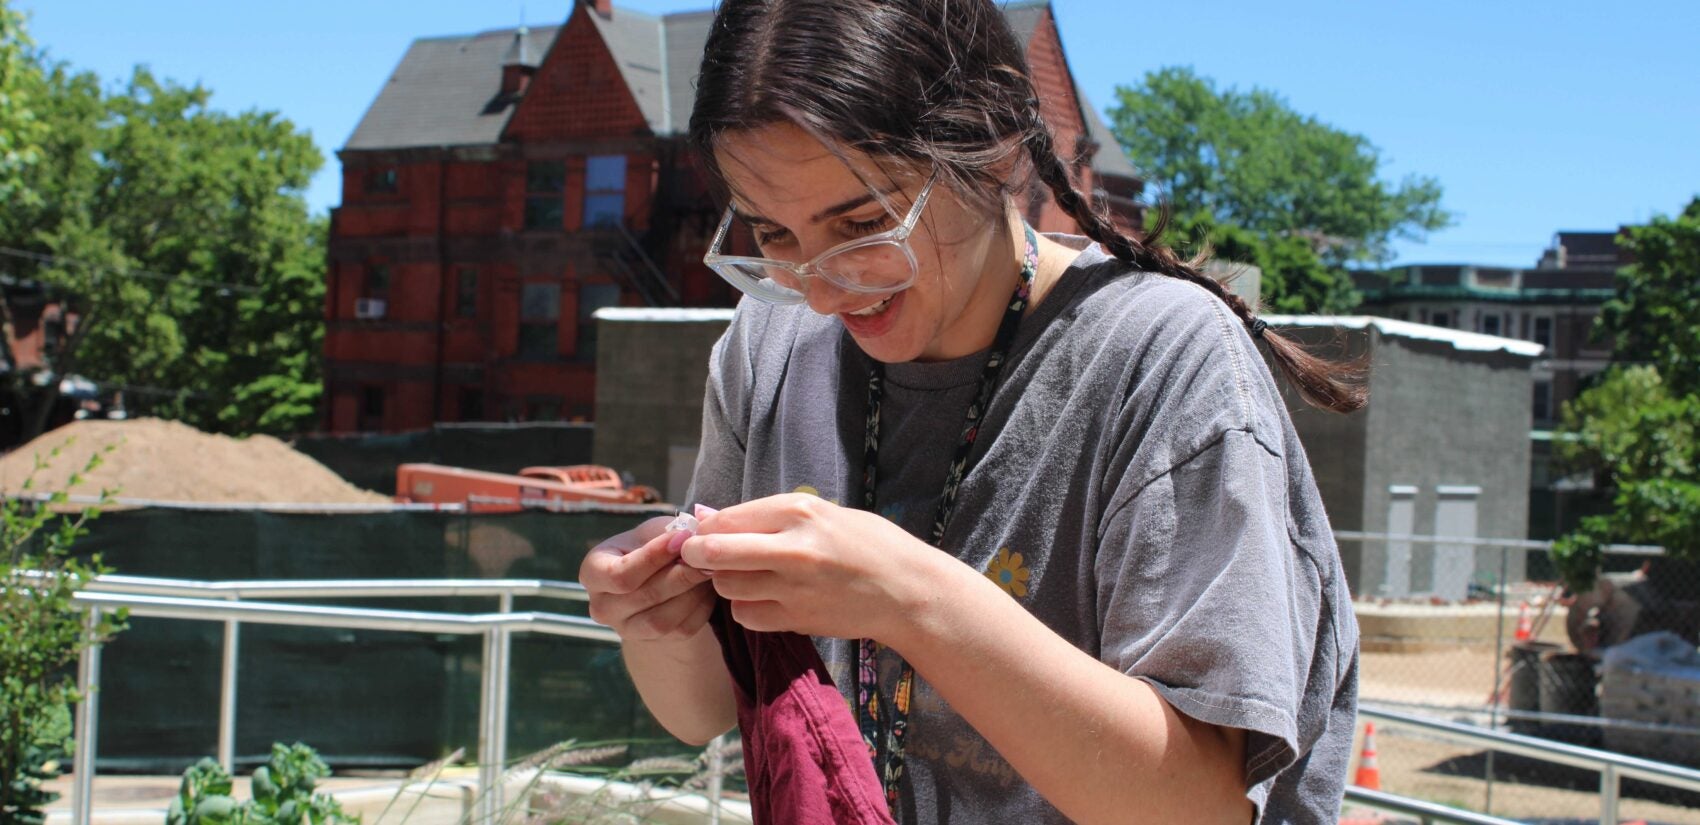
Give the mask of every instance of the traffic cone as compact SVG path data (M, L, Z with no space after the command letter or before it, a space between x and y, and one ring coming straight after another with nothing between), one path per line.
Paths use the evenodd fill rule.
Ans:
M1521 604L1514 635L1515 640L1521 642L1528 641L1532 638L1533 632L1532 620L1530 616L1528 603L1525 599Z
M1365 724L1363 746L1353 785L1371 790L1381 790L1381 777L1377 761L1375 741L1375 729L1372 721Z

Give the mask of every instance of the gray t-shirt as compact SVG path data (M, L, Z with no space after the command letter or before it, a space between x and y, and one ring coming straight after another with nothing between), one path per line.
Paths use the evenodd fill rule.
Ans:
M1220 301L1190 282L1130 270L1081 238L1051 236L1083 251L1021 327L985 418L942 548L991 578L1057 634L1114 668L1152 684L1178 711L1208 723L1247 730L1246 791L1264 822L1336 823L1352 743L1357 683L1357 629L1333 537L1307 461L1267 367L1241 324ZM716 507L800 489L849 506L859 506L868 359L834 318L815 315L805 306L773 306L745 300L712 354L701 449L689 500ZM910 714L902 822L1040 823L1067 822L923 681L918 680ZM888 364L877 497L881 513L924 540L987 353L944 362ZM854 694L854 644L820 637L816 644L847 701ZM896 677L895 659L879 668L887 696Z

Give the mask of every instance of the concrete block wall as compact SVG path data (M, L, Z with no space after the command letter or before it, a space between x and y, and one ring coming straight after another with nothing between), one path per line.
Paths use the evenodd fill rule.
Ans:
M1394 486L1415 486L1413 533L1434 535L1441 491L1478 486L1475 536L1520 539L1527 535L1532 358L1507 352L1460 349L1449 341L1386 333L1372 325L1351 329L1314 320L1281 331L1338 357L1354 358L1367 353L1370 400L1367 408L1345 416L1309 408L1290 387L1282 386L1295 427L1303 443L1334 529L1387 533L1389 507ZM1373 595L1388 578L1388 548L1385 543L1344 541L1340 545L1343 564L1355 595ZM1437 549L1434 545L1409 546L1409 588L1416 593L1432 590ZM1478 549L1470 562L1472 578L1500 580L1502 550ZM1525 553L1518 551L1505 556L1507 580L1520 582L1526 573Z
M638 482L659 488L667 499L676 503L686 492L679 479L689 480L689 468L700 440L702 408L710 351L730 322L732 310L673 310L603 309L595 315L599 328L593 461L632 474Z

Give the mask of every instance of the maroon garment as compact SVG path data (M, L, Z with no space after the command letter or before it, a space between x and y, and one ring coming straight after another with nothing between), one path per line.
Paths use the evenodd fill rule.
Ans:
M728 601L720 599L711 620L734 684L753 819L757 825L894 825L866 747L847 703L831 679L810 638L801 634L753 632L734 622Z

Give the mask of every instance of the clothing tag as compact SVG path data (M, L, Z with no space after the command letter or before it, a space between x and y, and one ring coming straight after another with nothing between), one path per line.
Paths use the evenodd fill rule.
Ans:
M674 520L665 527L665 531L670 532L682 531L694 536L697 532L700 525L696 517L681 511Z

